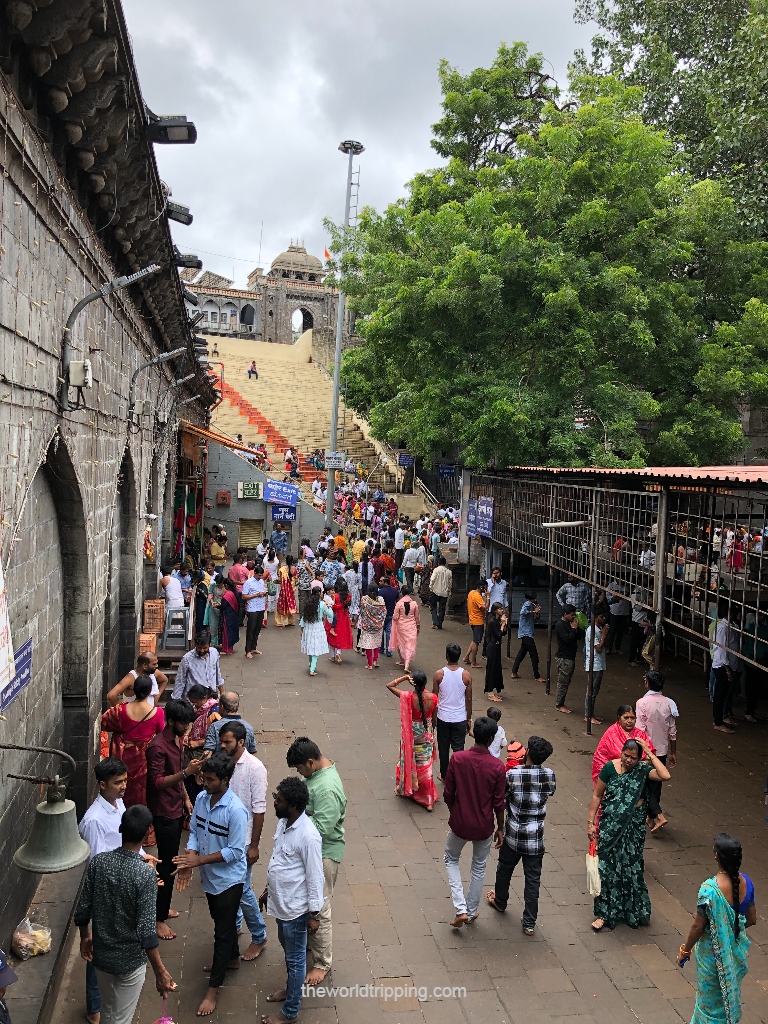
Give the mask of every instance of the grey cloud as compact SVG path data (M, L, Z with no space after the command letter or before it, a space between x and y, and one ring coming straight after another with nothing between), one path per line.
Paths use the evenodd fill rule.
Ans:
M205 250L256 262L263 220L262 262L267 265L295 237L304 239L310 252L321 256L327 241L321 224L324 216L339 220L343 213L345 161L336 148L342 138L357 138L367 146L361 161L361 204L382 208L403 194L405 182L416 172L439 162L429 145L430 125L440 116L437 65L442 57L465 72L491 62L500 42L523 40L550 60L560 81L565 82L567 63L576 47L588 45L590 31L572 22L573 0L542 0L534 5L494 0L396 0L384 5L350 0L257 4L244 0L125 0L126 15L145 100L156 113L185 113L197 123L198 141L194 147L155 147L161 174L173 189L173 198L192 207L196 222L189 228L176 227L174 234L181 248ZM201 253L207 267L243 281L251 265Z

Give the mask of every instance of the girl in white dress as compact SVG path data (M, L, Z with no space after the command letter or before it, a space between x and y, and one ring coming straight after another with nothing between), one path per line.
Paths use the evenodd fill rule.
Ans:
M324 620L332 621L333 613L323 599L321 589L313 588L305 601L304 614L299 624L302 628L301 651L309 657L309 676L315 676L318 657L329 652L328 641L324 624Z

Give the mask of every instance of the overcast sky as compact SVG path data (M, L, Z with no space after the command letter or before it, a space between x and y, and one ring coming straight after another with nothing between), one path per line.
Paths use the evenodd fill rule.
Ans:
M155 146L161 176L172 187L173 199L191 207L195 221L189 228L174 224L174 235L182 251L197 251L207 267L243 283L247 274L258 263L262 225L261 265L265 266L294 239L304 240L309 251L322 258L326 240L322 218L342 220L347 160L336 148L346 138L362 141L360 204L381 209L404 194L404 185L417 171L440 163L430 145L430 127L440 116L437 64L442 57L464 72L492 63L499 43L521 40L545 55L562 85L573 49L588 45L590 30L573 22L573 0L394 0L375 4L368 0L260 0L123 0L145 102L158 114L183 113L196 123L199 141L193 146Z

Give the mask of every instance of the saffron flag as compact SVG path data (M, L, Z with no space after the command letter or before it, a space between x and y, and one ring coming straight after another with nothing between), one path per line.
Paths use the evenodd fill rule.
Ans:
M329 261L331 260L331 255L326 247L324 250L325 259Z

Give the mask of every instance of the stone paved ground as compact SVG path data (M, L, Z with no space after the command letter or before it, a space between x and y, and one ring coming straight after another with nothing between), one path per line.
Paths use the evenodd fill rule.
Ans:
M456 933L447 925L453 914L442 858L448 813L441 801L432 814L392 794L399 735L398 702L384 687L397 672L392 658L377 673L365 672L363 659L348 653L343 668L321 661L319 676L310 680L299 647L299 631L270 628L261 634L262 659L248 663L241 655L223 659L227 683L243 694L242 712L262 734L259 751L273 784L288 774L284 757L290 733L310 735L337 764L349 798L346 854L334 900L334 986L385 984L425 987L428 998L316 998L304 1000L302 1024L462 1024L475 1021L496 1024L674 1024L691 1019L695 965L678 970L673 957L687 932L698 886L711 872L711 837L722 828L737 834L745 848L744 867L757 889L758 925L751 931L750 972L743 987L744 1024L768 1021L768 837L762 793L766 769L767 727L743 725L733 738L714 732L699 667L668 661L668 692L680 706L679 766L663 795L670 826L646 844L646 875L654 908L650 927L593 934L590 899L585 893L586 810L590 795L590 758L602 730L587 738L580 717L559 715L525 664L523 681L508 680L502 722L509 738L541 734L553 742L558 789L549 806L539 925L534 939L525 938L519 925L522 875L513 880L517 899L504 916L483 910L476 926ZM201 969L211 953L212 926L198 882L187 893L174 895L179 939L162 945L163 958L181 988L171 1004L174 1022L190 1024L206 984ZM253 1021L268 1008L263 996L284 983L284 965L273 919L268 919L269 943L262 957L227 978L213 1022ZM610 710L641 694L641 673L612 658L597 708L610 722ZM467 626L448 621L442 633L431 630L426 615L415 666L430 673L443 665L443 645L454 638L467 645ZM62 993L60 1024L83 1020L83 966L73 951ZM263 888L275 821L269 801L260 861L254 871L254 889ZM160 1014L151 971L136 1020L149 1024ZM435 1000L431 990L448 985L466 988L464 997ZM579 672L573 685L573 707L583 706L584 673ZM481 675L476 683L475 715L485 712ZM485 882L493 883L496 855L492 851ZM547 643L543 632L537 637L541 652Z

